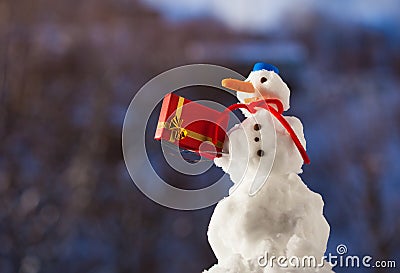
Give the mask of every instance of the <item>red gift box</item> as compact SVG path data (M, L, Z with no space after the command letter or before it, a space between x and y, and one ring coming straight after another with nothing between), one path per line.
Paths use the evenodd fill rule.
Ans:
M173 143L183 149L191 151L210 159L221 156L222 149L226 134L226 130L228 123L228 119L221 119L221 112L171 93L164 97L156 132L154 137L157 141L162 139Z

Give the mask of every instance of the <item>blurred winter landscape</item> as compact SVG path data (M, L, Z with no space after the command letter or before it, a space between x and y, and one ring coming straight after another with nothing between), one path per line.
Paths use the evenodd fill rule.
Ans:
M154 76L170 68L191 63L211 63L225 66L247 75L255 61L264 61L276 64L292 91L290 114L300 117L304 125L311 165L304 167L303 179L310 188L323 196L325 203L325 215L332 229L327 251L335 253L337 244L346 244L352 255L370 255L379 260L395 260L400 267L400 170L398 162L400 151L400 2L395 0L359 0L327 2L313 0L293 1L245 1L157 0L17 1L5 0L0 3L0 233L0 272L145 272L158 273L199 272L216 262L207 241L206 232L213 207L196 211L177 211L161 207L145 197L132 183L124 165L121 148L121 131L125 112L136 91ZM153 130L149 125L147 147L152 163L162 172L164 177L183 187L208 185L211 177L223 174L216 167L199 177L176 176L160 156L159 143L152 140ZM335 268L335 272L398 272L398 269ZM219 93L205 95L225 105L234 103L234 99L222 101ZM204 90L193 88L193 98L204 98Z

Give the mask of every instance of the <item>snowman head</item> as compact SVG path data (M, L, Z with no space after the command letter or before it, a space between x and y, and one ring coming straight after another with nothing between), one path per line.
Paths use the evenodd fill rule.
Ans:
M237 96L238 100L243 103L247 103L255 100L264 99L279 99L282 103L285 111L289 109L290 105L289 101L290 97L290 90L286 84L279 75L279 71L274 65L263 63L256 63L248 77L244 82L236 79L225 79L222 81L222 85L227 88L238 91Z

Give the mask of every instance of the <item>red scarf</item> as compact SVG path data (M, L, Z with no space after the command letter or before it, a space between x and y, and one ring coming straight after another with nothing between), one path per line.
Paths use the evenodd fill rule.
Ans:
M228 116L228 113L237 109L242 108L247 109L253 115L257 110L255 109L256 107L263 108L267 110L279 121L289 134L301 155L305 164L310 164L310 159L306 152L306 151L293 129L287 121L282 115L283 111L283 105L281 101L277 99L263 99L265 100L260 100L253 102L249 104L240 103L232 105L225 109L222 116L224 117ZM218 140L218 130L216 130L215 135L214 141ZM276 106L277 110L269 105L272 104Z

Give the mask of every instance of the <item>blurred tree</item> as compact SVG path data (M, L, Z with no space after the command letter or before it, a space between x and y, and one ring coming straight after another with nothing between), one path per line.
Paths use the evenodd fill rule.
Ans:
M207 18L185 23L170 23L137 1L112 0L64 1L17 1L5 0L0 3L0 220L0 272L200 272L215 261L207 242L206 231L212 208L191 212L175 211L158 206L133 187L124 165L121 150L121 128L125 111L135 91L155 75L170 68L193 61L204 61L192 47L197 44L268 43L277 37L234 32ZM400 176L397 166L400 112L397 105L400 100L397 92L400 57L397 52L397 40L392 40L390 34L353 27L344 27L336 22L314 16L306 28L290 33L310 54L301 67L289 68L288 77L295 79L295 111L304 121L314 165L304 173L305 180L325 196L328 216L332 225L332 241L350 240L358 251L373 251L378 258L398 257L400 244L395 234L400 228L397 180ZM230 66L244 68L245 63L234 64L238 56L231 56ZM150 149L150 156L163 164L156 149ZM178 184L189 183L184 177ZM174 174L166 169L166 177ZM371 69L369 74L363 74L366 69Z

